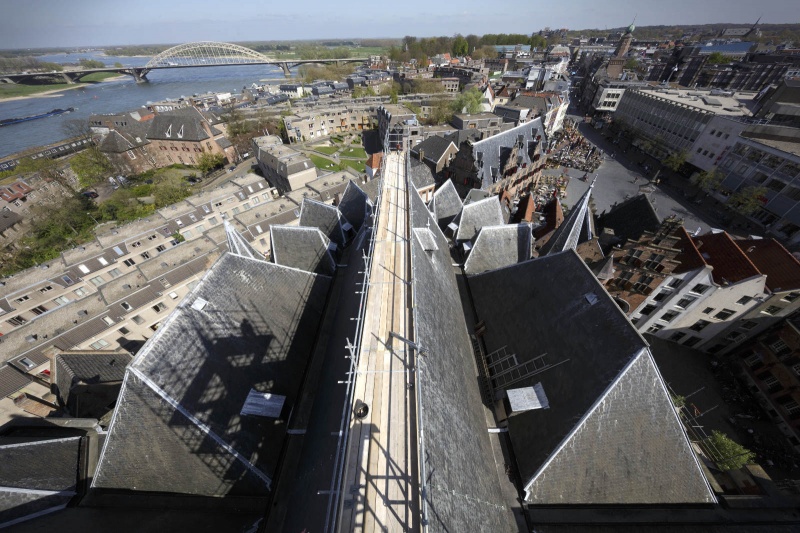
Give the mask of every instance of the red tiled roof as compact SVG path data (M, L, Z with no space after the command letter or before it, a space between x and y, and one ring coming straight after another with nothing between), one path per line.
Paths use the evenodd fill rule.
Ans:
M767 276L766 285L771 291L776 292L800 289L800 262L779 243L773 239L747 239L734 241L741 250L758 269L762 273Z
M672 271L678 274L687 272L705 266L707 263L700 254L692 240L691 236L686 232L685 228L681 226L677 231L675 235L678 239L677 243L673 247L682 251L676 255L675 260L679 262L679 266Z
M377 153L372 154L368 157L366 165L371 168L376 169L380 168L383 153L379 152L375 152Z
M748 258L725 231L720 233L709 233L692 239L697 249L705 262L713 267L712 274L714 281L718 284L735 283L762 274L749 258Z

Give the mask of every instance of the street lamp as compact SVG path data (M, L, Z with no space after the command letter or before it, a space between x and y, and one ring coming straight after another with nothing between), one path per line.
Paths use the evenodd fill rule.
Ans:
M95 225L99 225L99 222L94 218L90 212L85 213L94 221Z

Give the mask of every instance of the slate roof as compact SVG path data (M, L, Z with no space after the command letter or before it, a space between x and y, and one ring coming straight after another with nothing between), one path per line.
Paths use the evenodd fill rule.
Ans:
M432 205L432 210L441 228L446 227L460 212L462 208L462 202L451 180L446 180L434 193L431 201Z
M317 201L306 198L302 201L299 225L307 227L315 227L319 229L332 241L341 247L345 244L346 240L342 225L346 220L343 221L340 213L337 208Z
M489 197L489 198L465 205L458 216L455 221L458 225L458 229L454 238L458 241L474 240L483 226L495 226L503 224L503 215L498 197Z
M594 235L594 223L589 202L594 184L593 184L573 207L566 218L556 229L552 235L540 249L540 256L561 252L570 249L574 250L581 243L592 239Z
M761 273L744 252L740 249L726 232L710 233L691 238L699 253L707 264L713 266L712 275L714 282L720 285L726 285L761 275Z
M491 196L490 192L479 189L471 189L467 194L463 201L463 205L467 205L487 198Z
M766 286L773 292L787 291L800 289L800 261L796 258L777 241L771 239L756 239L734 240L734 242L757 268L762 273L767 275Z
M407 169L407 175L411 181L412 185L418 190L425 188L430 187L435 185L435 179L432 170L425 164L412 158Z
M271 488L287 428L276 420L239 415L250 389L287 396L285 414L294 407L325 304L330 278L228 253L223 255L182 303L174 310L128 368L93 482L94 487L216 496L231 495L263 496Z
M152 139L178 141L191 141L195 142L205 140L210 137L202 125L205 121L204 117L193 107L186 107L166 112L157 114L151 122L147 135L147 139Z
M541 155L543 147L548 143L541 119L538 118L487 138L473 143L472 147L475 170L482 183L481 188L488 188L497 178L501 169L506 162L511 148L521 141L523 148L518 153L519 165L531 165L536 155Z
M437 135L433 135L424 140L420 143L411 148L411 154L419 159L420 151L424 151L424 159L435 165L440 161L452 144L454 149L457 149L452 140Z
M270 227L272 260L277 264L319 274L330 275L335 274L336 264L328 249L329 239L317 228L274 225Z
M78 352L58 353L55 358L55 373L53 379L58 388L59 395L63 398L65 403L70 390L75 384L82 383L93 384L97 383L120 382L124 379L126 366L133 359L130 354L123 352L96 352L92 353L82 351Z
M0 528L11 521L32 518L38 513L51 509L63 508L76 493L80 456L80 437L66 438L21 442L16 439L0 438L0 520Z
M490 371L496 392L542 383L550 407L517 414L509 419L509 433L528 502L548 504L708 503L715 501L650 354L647 345L574 250L468 277L478 320L485 324L483 338L488 354L503 348L518 363L517 370L504 374L500 366Z
M464 142L468 140L475 142L479 141L483 136L482 131L475 129L468 129L466 130L459 130L451 134L445 136L445 139L449 140L455 144L457 148Z
M511 512L503 498L485 420L485 413L477 387L464 384L475 384L476 378L471 342L467 334L463 312L446 239L437 226L435 216L428 211L417 192L412 190L410 194L411 228L429 230L437 245L437 250L425 251L417 238L410 239L412 277L415 294L415 340L425 347L427 357L417 358L420 369L418 386L422 407L419 416L424 429L426 494L430 531L517 531Z
M350 179L337 207L346 220L352 224L356 232L360 229L364 222L372 212L372 202L364 191L354 182Z
M532 238L530 225L526 223L495 226L486 226L481 229L464 266L465 272L470 275L507 266L531 259L531 242Z
M645 194L639 194L615 206L606 213L601 214L598 218L598 226L602 229L609 228L613 230L615 235L623 240L623 245L628 239L639 240L645 232L656 232L660 226L660 220L651 203Z

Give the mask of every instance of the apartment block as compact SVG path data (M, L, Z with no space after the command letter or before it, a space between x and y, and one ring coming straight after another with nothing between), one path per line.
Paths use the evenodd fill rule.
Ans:
M293 143L343 133L357 132L370 129L375 122L376 110L375 106L341 106L305 111L284 117L284 124L289 142Z

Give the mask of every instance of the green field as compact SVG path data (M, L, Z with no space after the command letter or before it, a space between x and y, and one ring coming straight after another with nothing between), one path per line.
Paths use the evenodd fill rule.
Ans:
M327 155L332 155L337 152L339 148L335 146L312 146L311 148L316 151L320 152Z
M29 96L48 91L66 89L75 86L64 83L62 84L34 85L8 84L0 84L0 99L24 96Z
M314 154L308 154L310 158L316 167L324 170L333 171L340 170L340 166L332 162L325 158L318 156Z
M342 160L341 165L350 167L354 169L358 172L361 173L365 172L365 162L360 161L346 160Z
M107 79L116 77L121 75L117 73L105 72L94 72L96 73L89 74L80 78L80 83L93 83L102 81Z
M344 157L349 157L362 159L366 159L367 155L364 149L360 147L349 147L344 149L340 154Z

